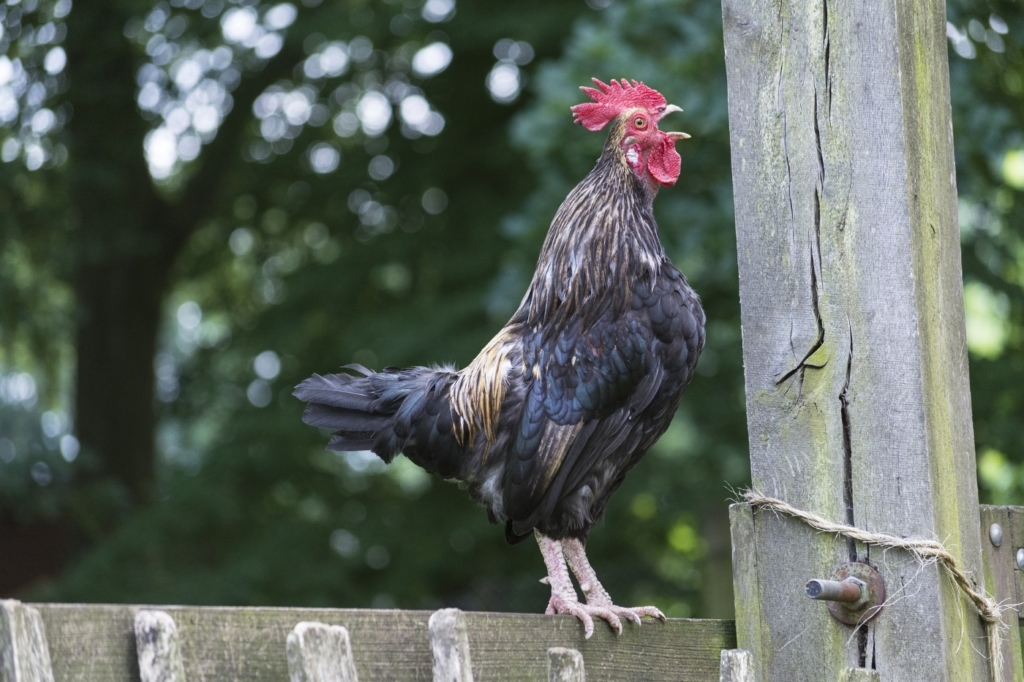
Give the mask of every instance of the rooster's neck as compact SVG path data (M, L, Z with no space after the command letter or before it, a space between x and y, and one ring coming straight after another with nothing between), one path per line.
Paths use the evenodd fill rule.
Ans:
M534 277L519 312L526 314L531 324L554 323L582 315L585 321L611 306L621 308L631 301L633 283L644 280L652 282L659 272L664 255L652 209L655 191L636 176L627 164L613 128L604 151L593 170L565 199L555 216L542 249Z

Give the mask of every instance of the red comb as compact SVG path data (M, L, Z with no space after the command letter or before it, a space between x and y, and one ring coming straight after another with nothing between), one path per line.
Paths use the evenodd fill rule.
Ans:
M612 79L610 84L606 84L594 77L592 81L599 87L593 88L584 86L579 88L594 101L576 105L571 108L574 118L574 123L578 123L592 131L600 130L611 120L627 109L641 107L656 112L667 105L667 101L659 92L635 80L630 83L625 79L618 81Z

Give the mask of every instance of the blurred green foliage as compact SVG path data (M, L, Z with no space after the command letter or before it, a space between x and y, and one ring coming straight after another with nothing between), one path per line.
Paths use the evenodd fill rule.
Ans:
M1024 404L1024 191L1024 43L1024 13L1019 3L1000 1L982 3L953 0L948 6L951 81L967 321L967 332L980 485L983 501L999 504L1020 504L1024 496L1024 431L1021 427Z
M21 140L0 171L0 516L9 521L69 517L88 531L89 547L59 578L32 584L30 598L91 601L541 610L547 599L539 553L528 543L512 548L457 487L429 478L402 457L389 467L359 453L327 453L321 433L304 426L290 388L310 374L356 361L372 367L469 361L514 310L525 289L550 218L571 187L588 172L605 139L571 124L569 109L591 76L640 78L684 108L670 127L687 131L680 182L657 197L656 211L667 251L702 296L708 315L708 345L674 424L619 490L589 544L593 564L620 603L655 603L671 616L727 616L731 608L726 507L731 488L748 480L748 470L721 22L719 3L691 0L496 3L437 0L300 4L278 55L259 61L256 47L234 45L232 66L243 80L293 50L296 65L262 91L284 95L308 86L306 106L323 105L325 121L292 123L284 113L260 117L260 103L239 100L247 115L222 123L241 126L220 186L226 198L213 206L176 257L166 291L157 357L157 493L154 503L122 512L115 525L89 522L105 493L85 492L75 483L94 462L74 441L70 385L75 354L74 208L62 199L69 140L59 126L63 75L43 75L51 46L17 47L7 12L8 42L47 84L43 100L59 122L39 136L21 119L8 123L8 138ZM1000 502L1020 501L1024 455L1020 428L1024 296L1019 221L1024 187L1024 61L1021 51L1024 12L1014 2L951 2L951 74L961 205L971 370L983 497ZM159 66L168 92L198 44L211 52L226 41L228 12L252 6L264 24L271 4L176 1L138 3L124 33L136 43L139 100ZM160 193L174 199L203 166L212 141L202 138L198 157L150 167ZM445 119L441 134L403 131L402 95L419 94ZM451 64L434 76L409 70L419 49L436 42L451 47ZM333 41L345 41L347 69L327 78L305 67ZM360 105L370 91L392 98L391 123L382 131L368 129ZM22 0L23 18L40 12L34 31L60 7ZM142 111L153 131L170 124L163 112ZM143 154L144 140L125 136L125 153ZM32 171L31 144L45 146L45 160ZM373 45L368 57L354 57L361 36ZM288 122L285 137L265 121L275 117ZM180 47L160 66L162 44Z

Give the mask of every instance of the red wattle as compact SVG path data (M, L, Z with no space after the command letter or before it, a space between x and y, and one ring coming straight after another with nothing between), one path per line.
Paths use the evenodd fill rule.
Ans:
M675 140L665 135L651 150L648 162L648 172L660 183L667 186L673 186L678 179L681 168L681 158L675 148Z

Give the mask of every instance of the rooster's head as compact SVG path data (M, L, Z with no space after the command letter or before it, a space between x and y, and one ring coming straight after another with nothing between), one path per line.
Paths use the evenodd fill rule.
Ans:
M640 82L614 79L607 85L595 78L596 88L580 87L593 101L572 106L574 121L593 131L600 130L612 120L622 123L613 128L613 141L619 147L625 162L642 181L652 181L671 187L679 177L681 159L675 148L675 141L690 137L685 133L660 131L657 124L665 115L682 109L674 105L668 105L663 95Z

